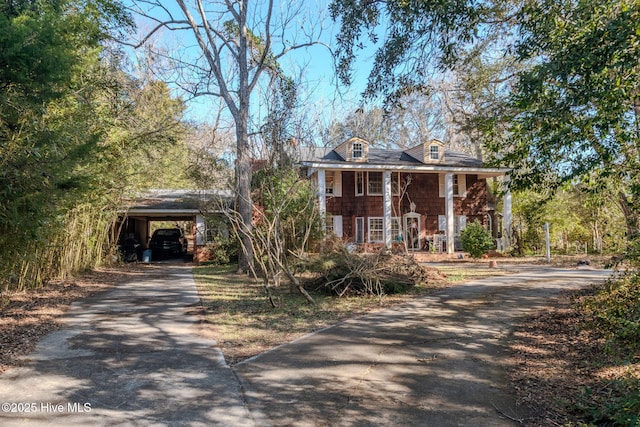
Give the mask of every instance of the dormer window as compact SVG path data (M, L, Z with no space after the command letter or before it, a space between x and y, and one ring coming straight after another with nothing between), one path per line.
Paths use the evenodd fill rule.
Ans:
M362 159L364 151L363 144L359 142L353 142L352 147L352 159Z
M441 160L440 159L440 148L437 144L433 144L429 146L429 159L433 161Z

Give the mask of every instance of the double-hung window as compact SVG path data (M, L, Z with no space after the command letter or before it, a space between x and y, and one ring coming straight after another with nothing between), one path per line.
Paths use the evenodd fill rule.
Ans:
M342 176L340 171L325 171L325 194L331 196L338 197L342 197Z
M325 193L328 195L333 195L334 193L334 173L330 171L326 171L328 172L325 172Z
M360 159L363 157L364 153L364 148L362 143L358 142L353 142L352 145L352 159Z
M368 172L368 186L367 191L368 195L376 195L380 196L383 195L383 172Z
M356 196L360 196L364 195L364 172L355 172L355 194Z
M396 241L400 241L402 240L402 236L401 219L398 217L392 217L391 220L391 227L392 239Z
M368 229L369 239L368 239L370 243L378 243L384 241L384 232L383 217L369 217L368 220Z
M364 222L365 217L356 217L355 228L356 243L365 243L365 233L364 226L365 220Z
M439 160L440 158L440 147L437 145L434 144L429 146L429 159L432 160Z

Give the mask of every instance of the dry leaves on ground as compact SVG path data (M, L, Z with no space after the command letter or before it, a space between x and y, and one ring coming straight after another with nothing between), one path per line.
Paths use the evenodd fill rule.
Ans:
M611 360L604 350L604 340L584 327L586 319L583 311L578 308L581 300L593 293L594 289L587 289L576 293L566 293L557 298L551 307L524 320L514 332L510 344L513 356L513 362L511 366L511 379L518 396L519 401L534 410L535 417L525 421L525 425L536 427L574 425L586 421L585 408L597 407L612 394L611 386L616 380L620 380L630 375L640 378L640 364L620 366Z
M39 289L19 292L5 292L0 294L0 373L20 364L20 358L33 350L40 339L61 326L61 317L73 302L100 293L128 278L130 274L141 267L137 265L131 264L114 269L101 269L85 274L80 277L50 283Z

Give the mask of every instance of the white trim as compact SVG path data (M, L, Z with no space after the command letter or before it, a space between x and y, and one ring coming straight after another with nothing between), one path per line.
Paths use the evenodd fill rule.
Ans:
M399 171L432 172L470 174L477 174L486 177L501 176L512 170L508 168L483 168L430 165L420 165L416 166L402 165L383 165L367 164L339 163L300 162L300 164L307 167L316 168L348 170L380 171L384 170Z

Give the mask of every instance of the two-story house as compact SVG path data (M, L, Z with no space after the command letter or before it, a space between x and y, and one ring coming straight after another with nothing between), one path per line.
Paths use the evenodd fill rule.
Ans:
M478 220L497 237L502 237L502 230L509 231L511 226L511 198L508 192L504 195L504 213L496 214L494 198L487 184L488 179L505 176L509 169L484 167L481 161L467 155L446 150L442 142L433 140L406 150L376 149L363 139L351 138L321 156L301 162L317 185L320 210L325 214L327 231L352 242L380 244L389 247L395 242L406 242L408 249L453 253L456 249L456 239L468 222Z

